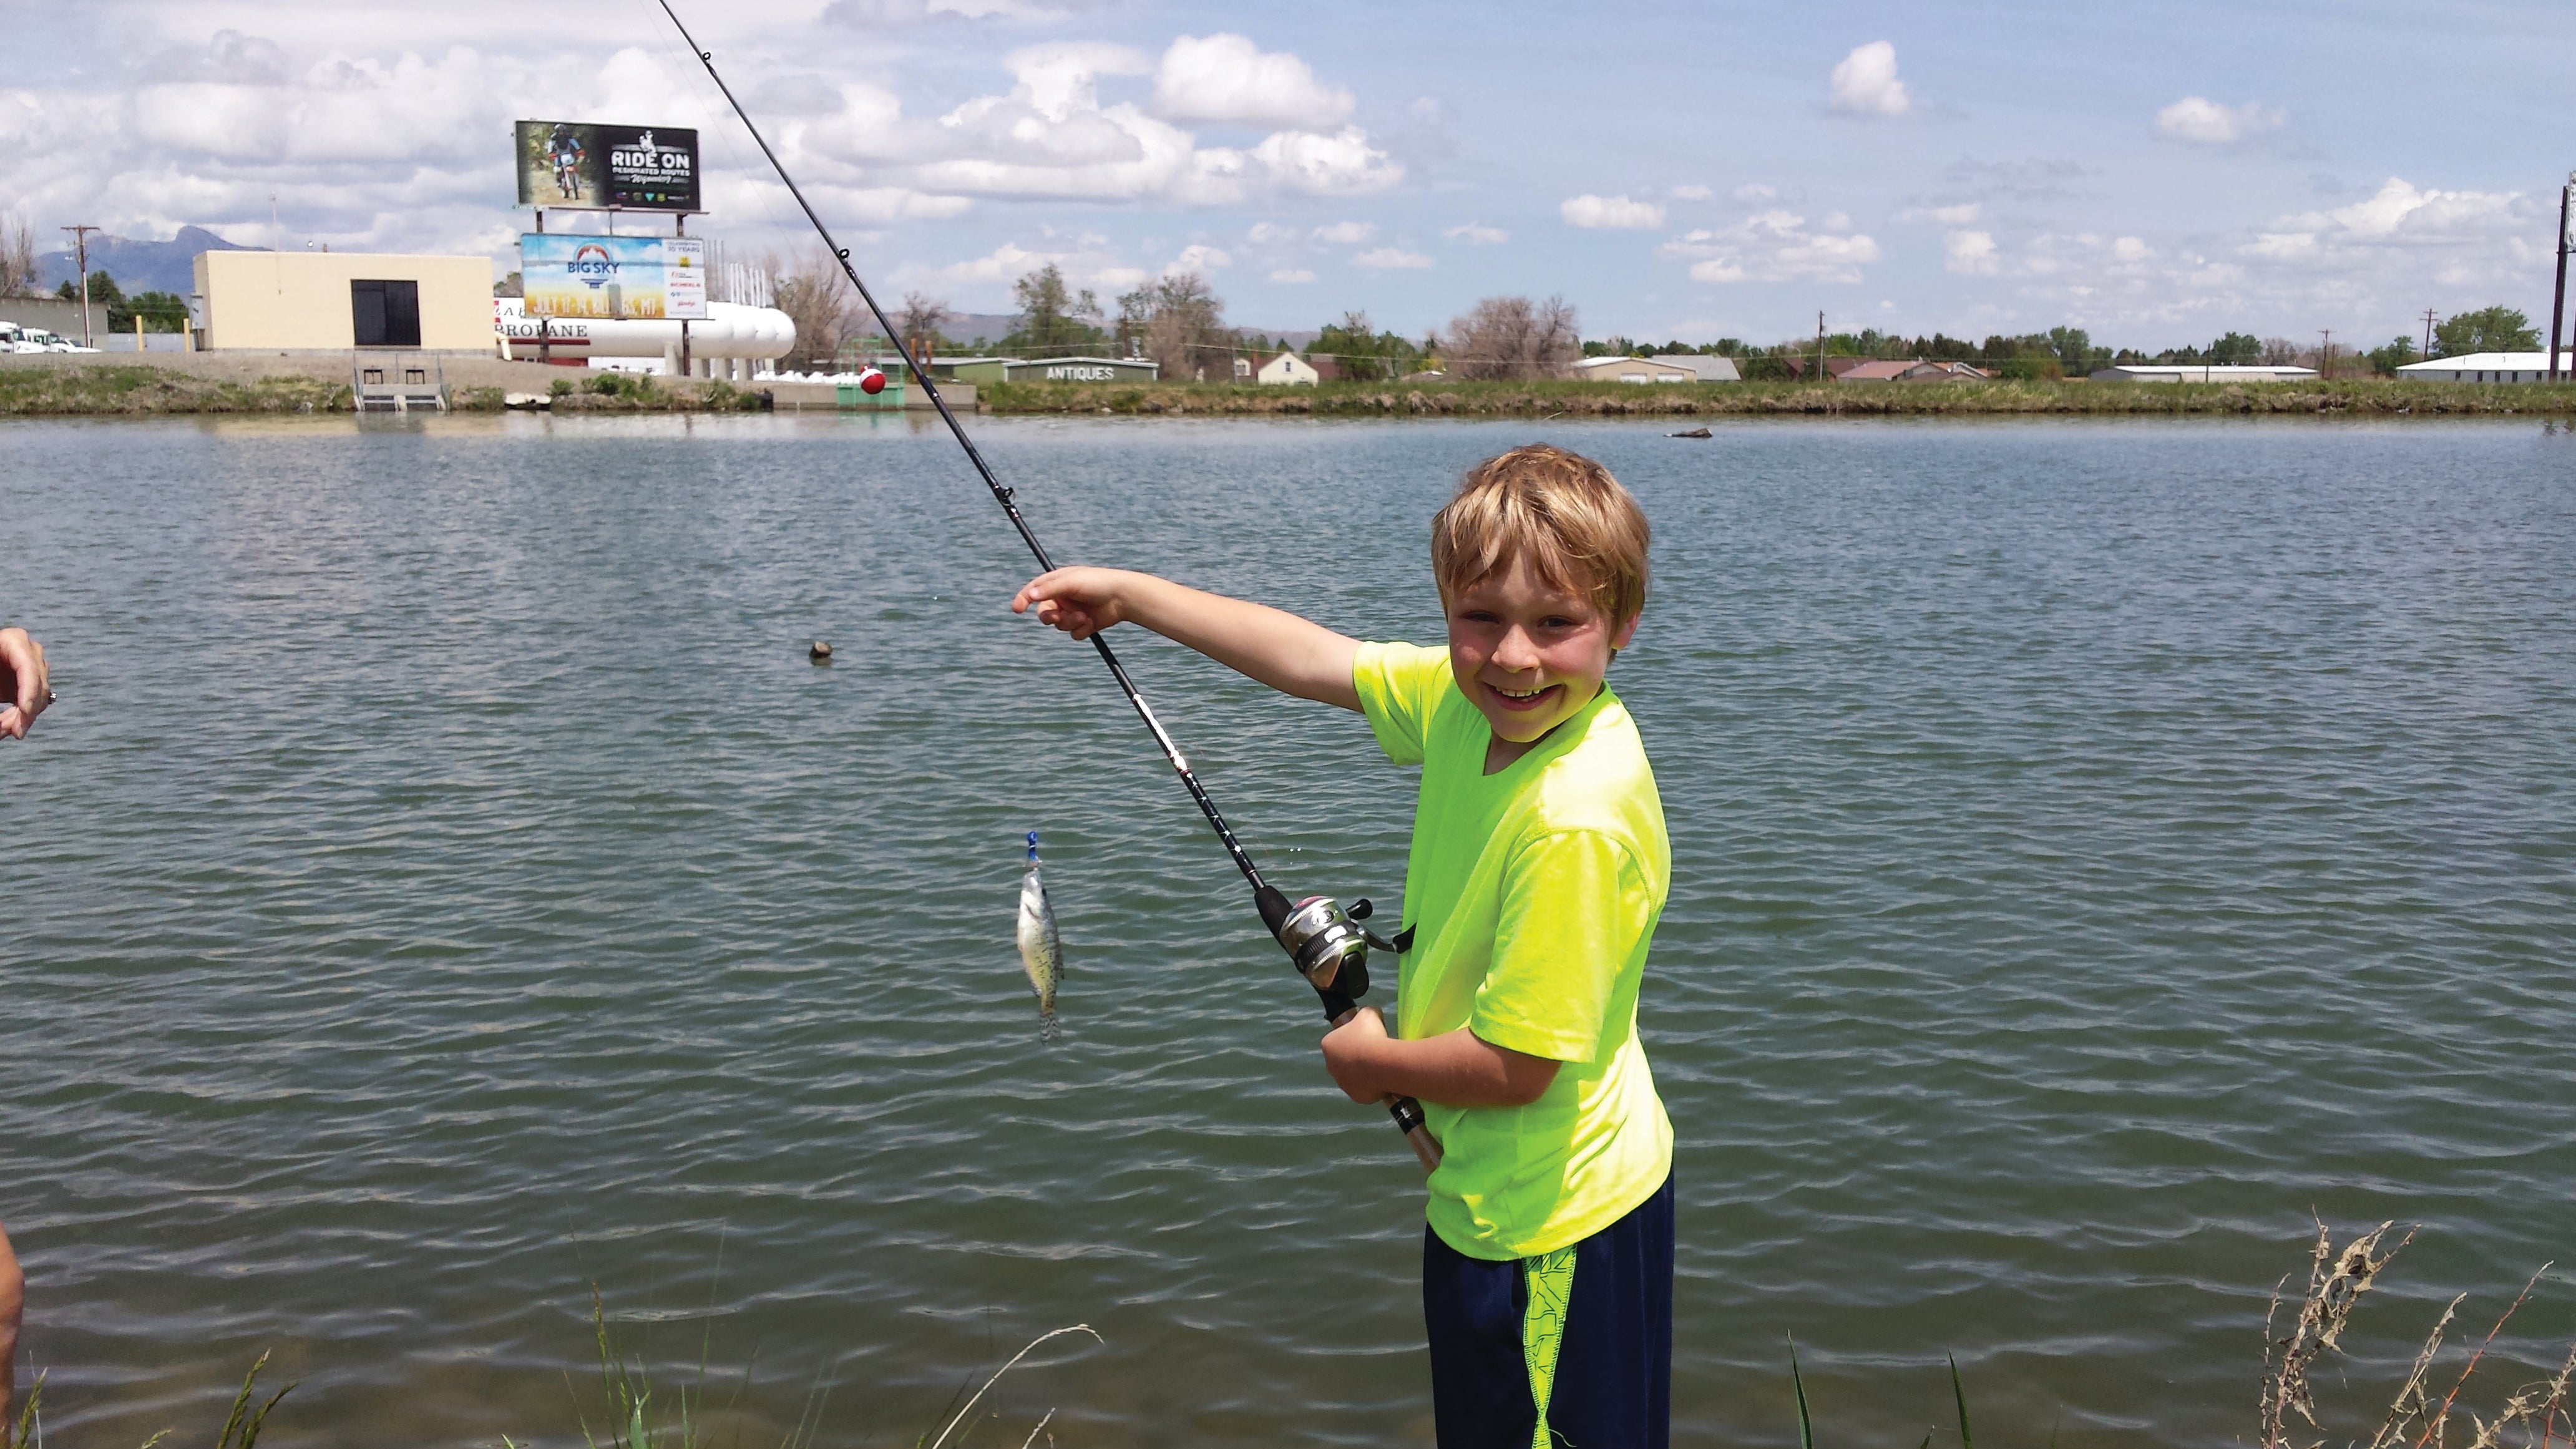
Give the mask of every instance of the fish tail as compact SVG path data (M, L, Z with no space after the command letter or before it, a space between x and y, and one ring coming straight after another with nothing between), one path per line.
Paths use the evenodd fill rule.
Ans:
M1060 1038L1062 1031L1060 1019L1057 1013L1050 1008L1041 1011L1040 1026L1040 1039L1043 1044L1052 1044Z

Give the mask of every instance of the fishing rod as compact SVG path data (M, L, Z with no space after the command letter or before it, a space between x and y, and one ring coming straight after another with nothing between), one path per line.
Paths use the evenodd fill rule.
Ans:
M1089 640L1253 891L1256 908L1268 930L1317 993L1327 1017L1337 1025L1353 1016L1369 986L1366 959L1371 946L1393 953L1401 949L1356 924L1372 914L1371 902L1358 898L1347 911L1328 896L1309 896L1293 903L1264 877L1103 635L1095 632ZM1057 568L1015 502L1015 489L1002 484L941 394L926 368L902 337L855 269L849 249L841 247L716 68L710 51L701 48L668 0L657 1L798 204L1043 571ZM1414 1098L1390 1094L1384 1102L1427 1172L1440 1166L1441 1152Z

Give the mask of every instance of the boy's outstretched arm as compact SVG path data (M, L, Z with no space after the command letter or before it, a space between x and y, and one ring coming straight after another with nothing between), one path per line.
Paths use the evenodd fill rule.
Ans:
M1359 712L1362 707L1352 678L1359 642L1296 615L1270 607L1192 589L1146 573L1073 566L1043 574L1022 587L1012 601L1013 612L1036 610L1038 620L1083 640L1120 622L1131 622L1172 639L1281 692Z
M1552 1083L1562 1063L1487 1043L1464 1026L1434 1037L1408 1040L1389 1037L1380 1012L1364 1007L1322 1039L1326 1066L1336 1083L1356 1102L1374 1102L1393 1093L1452 1107L1486 1106L1517 1107L1536 1102Z

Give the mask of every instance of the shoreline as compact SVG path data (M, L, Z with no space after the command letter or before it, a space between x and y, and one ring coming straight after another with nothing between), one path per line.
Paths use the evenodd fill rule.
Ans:
M975 413L1025 416L1455 418L1633 417L1638 418L2044 416L2576 417L2576 384L2454 384L2376 378L2290 384L2094 383L2087 381L1887 384L1751 383L1658 386L1566 381L1323 384L1288 388L1226 383L1148 384L1004 383L977 388ZM345 362L204 354L187 365L115 360L113 354L0 362L0 417L263 415L353 415ZM452 412L497 413L534 404L533 410L601 414L753 412L784 406L831 414L832 405L802 398L809 385L656 378L487 360L450 369Z

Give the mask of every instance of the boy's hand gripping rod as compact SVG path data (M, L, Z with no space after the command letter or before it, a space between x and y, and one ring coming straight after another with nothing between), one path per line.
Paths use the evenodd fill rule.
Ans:
M1264 878L1105 639L1097 632L1089 640L1249 884L1264 924L1317 992L1327 1016L1337 1025L1353 1015L1369 986L1366 959L1369 948L1397 949L1354 923L1370 915L1369 902L1359 899L1347 913L1336 901L1317 895L1293 903ZM667 0L658 2L776 171L999 504L1043 571L1056 567L1015 504L1013 488L1003 486L853 266L848 249L842 249L713 64L711 52L701 49ZM1438 1168L1442 1150L1429 1133L1417 1101L1390 1094L1385 1103L1427 1171Z

